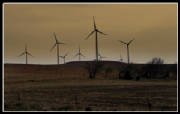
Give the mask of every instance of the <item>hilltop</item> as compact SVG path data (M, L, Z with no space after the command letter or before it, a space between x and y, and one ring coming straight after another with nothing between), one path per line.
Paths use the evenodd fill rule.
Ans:
M89 64L93 65L97 62L93 61L72 61L74 62L69 62L65 64L55 65L48 65L28 64L5 64L4 67L4 73L6 77L12 77L10 76L17 77L24 77L28 78L33 77L40 80L43 79L81 79L88 79L89 73L87 68L85 67ZM127 65L129 64L113 61L100 61L99 64L101 64L101 67L97 74L96 78L103 79L104 79L107 72L106 71L110 69L110 73L108 73L108 79L117 79L119 72L123 72L127 71L128 68L133 76L137 76L140 71L141 75L145 70L155 70L151 72L157 72L162 75L166 75L165 74L167 71L173 73L174 73L174 78L176 77L175 73L177 72L177 65L175 64L167 64L157 65L137 64L133 64Z

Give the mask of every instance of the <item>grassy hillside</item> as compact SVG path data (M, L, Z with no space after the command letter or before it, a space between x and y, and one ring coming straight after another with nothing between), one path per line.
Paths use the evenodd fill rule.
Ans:
M89 73L87 68L86 67L88 63L93 64L91 65L95 64L95 61L83 61L79 62L70 62L65 64L57 65L37 65L27 64L29 65L23 64L5 64L4 66L5 74L6 78L10 76L10 77L14 75L15 74L20 78L25 76L27 80L28 79L34 79L38 80L47 79L76 79L74 80L88 79L89 77L88 73ZM158 65L138 64L132 64L128 65L120 62L110 61L100 61L101 67L98 71L96 75L97 80L98 79L118 79L118 77L122 77L123 79L124 74L127 70L131 73L132 77L140 76L142 77L147 74L146 73L146 72L151 73L152 72L157 74L153 74L152 78L155 77L164 79L165 76L165 79L167 74L170 79L176 79L177 77L177 65L175 64L166 64Z
M152 65L136 64L128 65L120 62L104 61L100 62L101 66L96 75L95 79L91 80L89 78L89 73L86 67L88 63L94 66L96 62L85 61L81 62L70 62L66 64L60 65L45 65L5 64L4 67L4 107L5 111L46 111L83 111L87 110L98 111L162 111L177 111L177 80L174 80L176 76L176 65ZM143 79L138 81L134 80L137 75L143 75L145 70L151 74L151 71L156 72L155 77L159 76L160 78ZM133 76L132 80L119 79L119 75L123 77L127 70ZM167 72L173 75L174 78L162 78Z

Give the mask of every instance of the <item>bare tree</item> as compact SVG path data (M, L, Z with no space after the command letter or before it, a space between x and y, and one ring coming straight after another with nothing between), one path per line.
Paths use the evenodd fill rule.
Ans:
M94 62L87 62L85 66L85 69L87 69L89 74L89 78L92 79L94 79L96 74L100 69L102 66L102 64L101 63L97 61L92 61Z
M155 58L151 58L153 59L146 64L164 64L164 60L158 57L153 57Z
M143 68L143 77L147 78L145 79L157 78L157 77L160 72L159 70L161 69L162 64L164 64L164 60L158 57L154 57L153 59L152 57L152 60L148 62L147 63Z

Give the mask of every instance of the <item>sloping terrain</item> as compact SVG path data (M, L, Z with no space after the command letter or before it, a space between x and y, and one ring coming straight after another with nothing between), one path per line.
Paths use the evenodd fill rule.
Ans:
M128 69L130 69L132 77L138 75L145 70L149 71L158 72L158 75L163 75L169 72L175 73L177 70L175 65L153 65L133 64L129 66L125 64L117 62L105 61L101 61L101 67L97 74L95 79L91 80L89 78L88 71L86 68L86 64L95 64L94 62L87 61L83 61L79 62L70 62L66 64L60 65L45 65L5 64L4 67L4 110L7 111L50 111L71 111L75 110L82 111L88 110L97 111L161 111L177 111L177 80L160 78L156 79L144 79L137 81L134 79L130 80L118 79L119 69L122 73ZM111 68L110 72L107 73L107 69ZM174 78L178 75L173 74Z

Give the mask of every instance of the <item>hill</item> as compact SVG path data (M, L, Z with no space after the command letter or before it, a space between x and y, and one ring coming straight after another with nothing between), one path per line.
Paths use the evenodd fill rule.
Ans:
M95 79L91 80L89 78L89 73L87 69L88 65L92 66L96 66L96 62L86 61L82 61L80 62L70 62L66 64L58 65L43 65L27 64L4 64L4 109L7 111L71 111L75 110L82 111L86 110L101 111L101 110L106 111L161 111L165 110L170 111L177 111L177 80L165 80L162 76L167 73L174 73L173 77L177 77L176 73L177 65L156 65L134 64L129 65L118 62L106 61L100 61L101 66L96 75ZM130 72L130 74L133 77L139 76L143 77L144 73L153 75L152 79L136 81L134 79L130 80L124 80L123 77L126 72ZM155 79L156 76L161 77L160 79ZM123 78L119 79L119 75ZM151 74L152 73L157 73L155 74Z
M4 73L6 77L6 78L11 77L23 77L37 79L41 80L44 79L76 79L80 80L83 79L88 79L89 77L89 73L87 68L86 68L88 64L89 64L93 66L97 63L94 61L72 61L74 62L69 62L65 64L55 65L48 65L28 64L5 64L4 67ZM168 75L173 75L173 78L176 78L177 69L177 65L175 64L166 64L158 65L138 64L131 64L129 65L124 63L113 61L101 61L98 63L102 65L101 66L96 75L96 78L101 79L107 78L109 79L118 79L118 75L119 77L120 73L123 78L123 73L127 71L131 72L131 73L133 77L139 75L150 75L145 73L155 73L159 75L159 77L162 77L168 73ZM108 73L108 77L107 77L107 73Z

